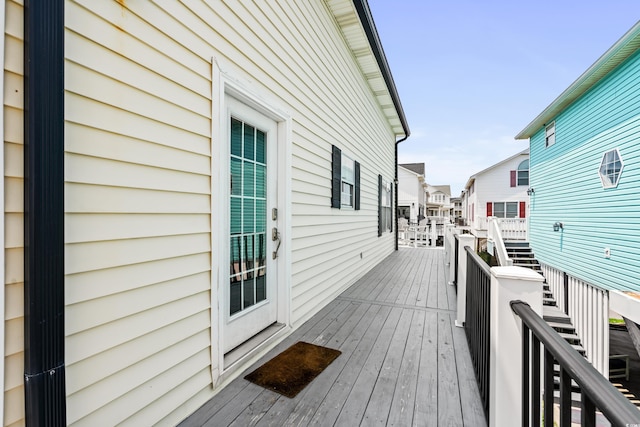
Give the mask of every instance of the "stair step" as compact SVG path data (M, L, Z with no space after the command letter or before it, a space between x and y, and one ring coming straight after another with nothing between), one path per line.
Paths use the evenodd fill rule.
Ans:
M572 349L573 348L581 354L584 355L586 354L586 350L581 346L583 345L577 344L571 344Z
M571 323L571 320L567 314L563 312L560 308L554 307L556 308L543 308L543 317L546 321L548 316L550 321L557 321L553 319L565 319L563 320L559 320L559 322Z
M573 341L574 342L580 342L580 338L577 334L573 333L559 332L557 333L564 339L569 342Z
M507 252L511 258L520 259L526 258L535 259L533 256L533 252L521 252L507 251Z
M529 243L525 241L505 241L504 243L506 247L529 247Z
M551 322L547 321L547 324L557 331L561 330L566 331L575 331L575 329L571 323L567 323Z

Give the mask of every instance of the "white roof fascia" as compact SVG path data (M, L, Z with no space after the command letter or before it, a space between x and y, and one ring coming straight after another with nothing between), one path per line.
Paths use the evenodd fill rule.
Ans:
M640 47L640 20L632 28L609 49L575 81L564 91L544 110L530 123L519 133L515 137L516 140L525 139L529 138L551 121L571 104L595 85L613 70L637 51Z

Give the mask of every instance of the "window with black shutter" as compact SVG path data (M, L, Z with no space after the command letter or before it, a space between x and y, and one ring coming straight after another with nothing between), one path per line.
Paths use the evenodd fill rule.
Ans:
M331 206L334 208L351 208L355 210L360 210L360 183L361 167L359 162L355 161L345 154L336 146L332 146L332 185Z

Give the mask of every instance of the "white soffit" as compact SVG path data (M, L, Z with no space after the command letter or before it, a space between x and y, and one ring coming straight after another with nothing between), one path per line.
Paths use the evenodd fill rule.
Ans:
M326 0L329 9L333 14L347 44L354 56L378 103L396 135L404 135L405 133L399 114L394 105L391 93L385 82L383 74L374 55L366 34L352 0Z

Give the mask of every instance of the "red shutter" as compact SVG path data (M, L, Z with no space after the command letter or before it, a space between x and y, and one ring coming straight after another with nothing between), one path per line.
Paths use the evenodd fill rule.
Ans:
M487 202L486 207L486 215L487 217L491 217L492 215L492 202Z
M516 187L516 172L515 170L511 170L510 173L510 187Z
M522 201L519 204L519 211L520 209L519 216L521 218L525 218L526 216L526 202Z

